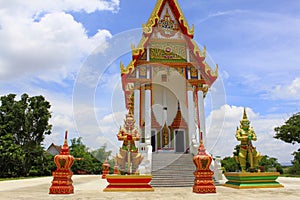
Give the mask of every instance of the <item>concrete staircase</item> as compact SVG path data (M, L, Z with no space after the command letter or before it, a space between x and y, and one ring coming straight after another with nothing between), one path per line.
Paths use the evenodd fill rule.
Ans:
M196 168L192 160L193 156L190 154L184 154L164 153L152 153L152 175L153 177L151 183L152 187L192 187L194 183L194 177L193 173Z

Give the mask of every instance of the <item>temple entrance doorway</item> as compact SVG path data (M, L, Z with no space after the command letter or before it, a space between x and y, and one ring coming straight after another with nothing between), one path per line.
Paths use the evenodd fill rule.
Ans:
M181 153L185 151L185 132L182 130L175 130L175 152L177 153Z

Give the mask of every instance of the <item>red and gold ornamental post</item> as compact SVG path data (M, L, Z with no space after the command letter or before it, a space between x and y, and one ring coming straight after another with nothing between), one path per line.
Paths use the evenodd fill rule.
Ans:
M200 145L198 149L198 154L193 157L193 161L196 166L196 169L194 173L195 178L194 181L193 192L198 193L216 193L216 188L213 181L213 176L214 172L209 169L210 165L212 161L212 157L206 153L206 150L203 144L202 133L201 131L200 136Z
M74 157L70 155L69 150L69 148L67 142L67 136L68 132L66 130L64 143L62 149L60 153L54 157L54 161L57 167L57 168L53 173L52 171L53 179L52 184L49 190L49 194L73 194L74 192L74 188L72 184L73 182L71 178L73 174L71 170L71 166L73 165L74 161Z
M110 173L109 172L110 164L108 162L107 157L105 161L102 165L102 179L106 179L106 175Z
M117 155L116 153L115 161L114 170L114 174L117 175L119 174L119 171L117 161Z

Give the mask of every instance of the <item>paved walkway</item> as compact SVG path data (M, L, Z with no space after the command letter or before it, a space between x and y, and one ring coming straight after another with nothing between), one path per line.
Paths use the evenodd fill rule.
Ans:
M185 188L155 188L155 192L103 192L103 190L107 184L106 180L101 179L101 176L97 175L83 175L79 176L75 175L73 177L75 193L71 195L50 195L48 194L52 179L52 177L35 178L22 180L0 181L0 199L3 200L9 199L44 200L50 199L61 200L86 200L84 199L93 200L111 199L122 200L126 199L147 200L153 199L158 200L162 199L171 200L179 200L202 199L209 200L213 199L222 200L251 200L255 199L266 200L274 200L278 199L283 200L300 200L300 178L291 178L279 177L278 180L285 188L261 189L246 189L240 190L221 186L217 186L217 194L196 194L192 192L192 188L187 187Z

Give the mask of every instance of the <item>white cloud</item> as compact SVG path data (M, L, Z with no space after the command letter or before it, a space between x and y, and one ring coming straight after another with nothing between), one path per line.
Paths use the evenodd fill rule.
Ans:
M299 101L300 97L300 77L297 77L292 81L287 84L281 84L277 85L273 88L269 90L267 94L266 93L265 98L268 98L280 100L295 100Z
M216 17L231 16L237 14L244 13L248 12L244 10L239 10L237 9L235 10L219 11L214 13L210 13L208 16L203 19L202 19L197 23L201 23L212 18Z
M45 142L46 147L53 142L57 144L61 144L65 129L69 130L69 139L81 136L95 145L93 138L100 132L97 123L94 110L91 106L79 106L77 111L80 117L79 122L74 120L71 89L72 85L80 66L87 56L92 53L99 44L104 44L107 39L112 37L111 33L107 30L100 30L92 36L88 36L86 28L80 23L76 21L70 13L75 12L83 12L90 13L105 10L115 12L119 9L119 0L91 0L87 1L75 0L30 0L26 1L16 0L8 2L0 0L1 7L0 10L0 79L5 87L1 89L1 93L5 94L14 92L18 94L27 93L32 96L35 95L43 95L52 105L51 109L52 117L49 123L53 124L52 134L46 137ZM78 130L76 126L81 126ZM14 84L10 84L13 80Z
M6 80L22 76L31 75L47 81L52 81L59 82L63 79L68 78L72 79L79 68L81 61L89 54L93 51L96 46L112 36L108 30L100 30L93 36L89 37L86 30L81 23L75 21L72 15L64 11L76 11L83 10L87 12L92 12L96 10L115 10L118 5L118 1L108 2L110 1L100 1L92 0L88 2L74 1L48 0L50 1L13 1L9 3L4 3L0 11L0 80ZM38 14L40 19L35 19Z
M243 113L243 107L232 106L228 105L223 105L219 110L213 110L210 114L207 119L207 123L209 126L207 128L207 139L206 146L207 150L211 152L215 156L219 155L223 157L233 155L234 147L239 143L235 137L235 132L240 123ZM258 139L252 143L256 146L258 151L262 154L277 158L279 162L290 162L293 158L291 155L292 152L296 150L296 147L290 144L285 143L279 140L273 139L274 134L275 136L274 127L282 125L284 121L283 117L280 115L274 115L262 116L258 113L256 113L250 108L246 108L248 118L251 122L250 126L253 126L254 130L256 133ZM225 118L219 117L225 114Z
M19 0L13 0L8 3L4 0L0 0L0 2L3 12L8 12L18 16L22 15L32 17L32 15L34 19L39 19L39 16L46 12L74 11L76 12L83 11L88 12L86 13L91 13L97 10L102 11L100 10L105 10L114 11L118 10L119 0L91 0L87 1L75 0L42 0L44 1L36 0L29 0L25 1Z

